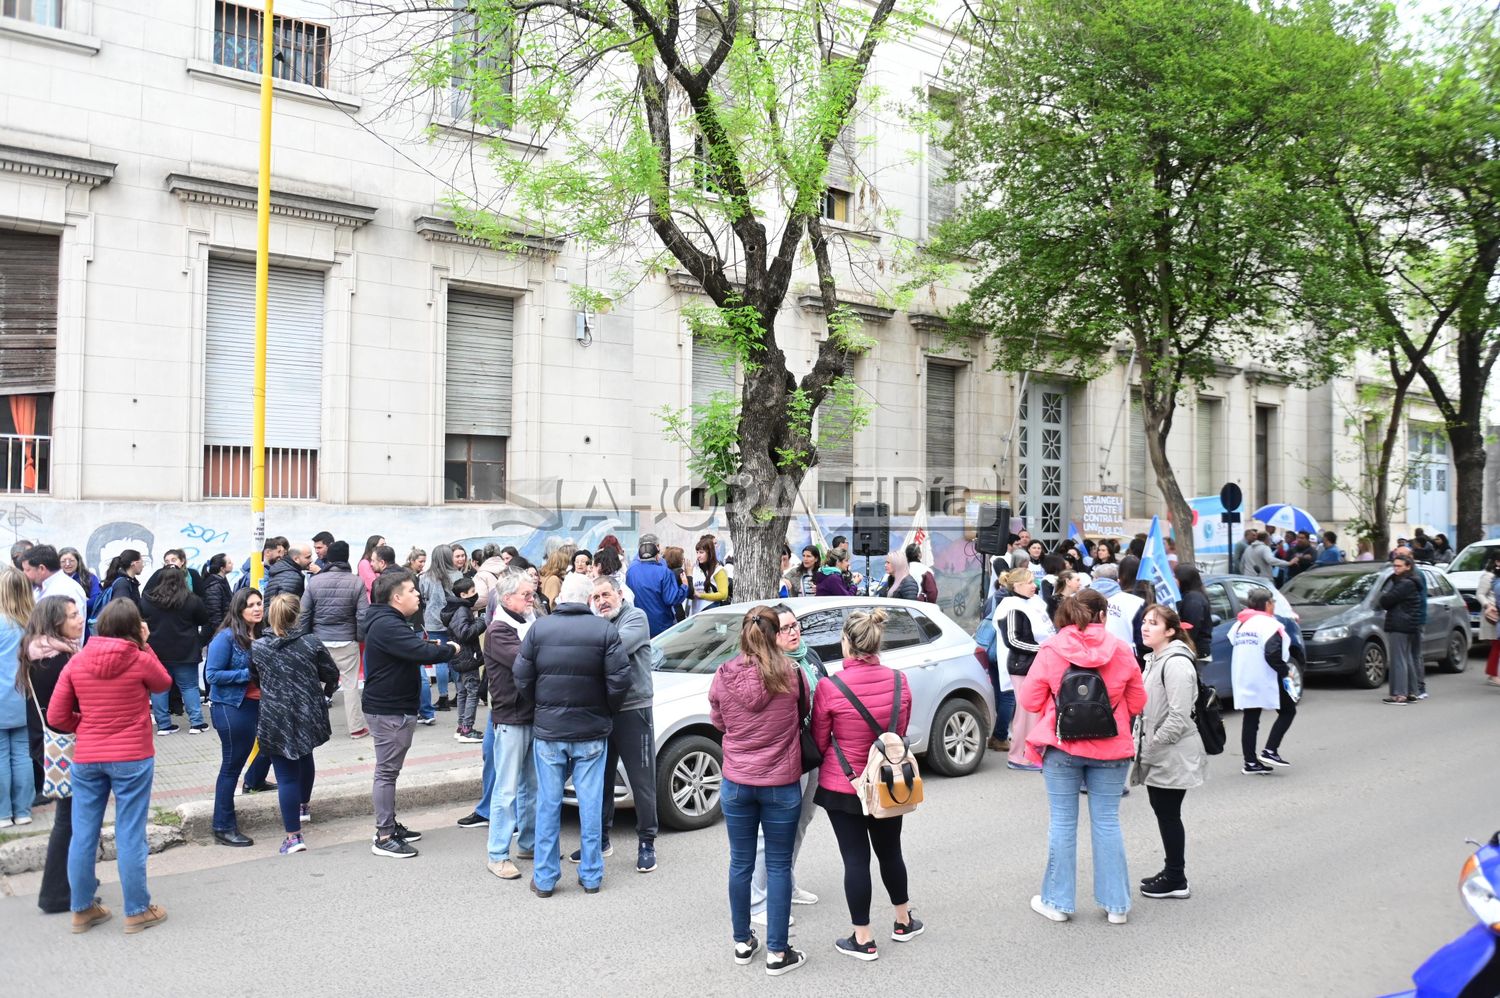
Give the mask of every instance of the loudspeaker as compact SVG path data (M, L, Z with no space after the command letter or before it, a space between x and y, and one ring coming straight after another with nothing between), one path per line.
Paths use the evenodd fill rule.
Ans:
M995 555L1007 553L1008 547L1007 542L1011 518L1011 511L1009 503L982 503L979 508L978 521L975 543L976 552L986 555Z
M860 557L883 555L889 552L890 516L888 503L856 503L853 509L853 554Z

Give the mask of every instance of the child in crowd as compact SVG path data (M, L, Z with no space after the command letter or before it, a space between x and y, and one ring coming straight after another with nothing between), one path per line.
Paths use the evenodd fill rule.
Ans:
M482 743L483 735L473 729L481 690L480 667L483 661L479 640L486 628L486 611L475 609L478 593L472 579L460 577L452 585L453 596L441 612L443 622L453 640L463 649L449 664L450 671L456 676L458 723L455 739L462 742Z

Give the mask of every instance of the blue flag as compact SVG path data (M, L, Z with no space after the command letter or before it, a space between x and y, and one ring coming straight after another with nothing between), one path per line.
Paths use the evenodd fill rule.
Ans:
M1082 563L1086 566L1092 566L1093 560L1086 540L1073 521L1069 521L1068 528L1068 537L1076 544L1082 559Z
M1181 599L1181 592L1167 556L1159 517L1153 517L1140 566L1139 578L1148 581L1155 587L1157 602L1175 606Z

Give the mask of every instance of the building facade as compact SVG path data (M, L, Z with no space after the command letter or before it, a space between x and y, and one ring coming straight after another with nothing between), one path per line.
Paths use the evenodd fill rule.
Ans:
M599 316L579 313L573 289L600 273L600 264L567 240L529 234L502 251L459 234L443 206L458 177L479 197L489 196L477 133L456 90L391 110L390 80L368 69L372 41L339 4L284 0L276 11L286 56L278 72L273 138L267 452L270 533L304 537L324 528L355 540L380 531L400 548L451 540L652 529L686 539L724 526L687 470L687 450L665 435L660 409L689 407L734 377L688 334L682 310L700 294L680 273L643 278ZM150 532L148 550L190 545L200 555L248 545L260 7L209 0L144 6L100 0L29 0L0 16L0 347L0 486L11 534L108 550ZM961 560L965 510L976 497L1007 496L1041 537L1065 537L1087 493L1123 496L1128 532L1164 511L1133 402L1129 347L1102 356L1082 375L993 372L984 343L951 341L942 318L959 292L937 287L908 311L886 309L850 291L875 346L849 370L873 412L870 424L827 453L805 482L803 504L827 535L847 531L853 502L885 500L899 517L923 507ZM1226 480L1241 482L1248 502L1293 501L1336 529L1358 511L1327 476L1357 483L1364 472L1358 374L1315 387L1265 358L1246 358L1182 400L1169 447L1185 493L1212 496ZM839 237L878 255L915 238L953 207L940 153L896 113L871 109L854 124L848 191L835 191L824 211ZM1415 405L1409 432L1411 457L1423 468L1408 500L1409 521L1452 533L1451 466L1430 411ZM869 76L886 94L933 91L950 36L931 28L877 54ZM802 274L777 327L796 373L810 368L825 325L809 273ZM516 133L504 141L546 157L543 140Z

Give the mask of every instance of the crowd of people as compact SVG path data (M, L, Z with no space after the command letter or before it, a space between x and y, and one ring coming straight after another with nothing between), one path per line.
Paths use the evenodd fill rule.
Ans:
M341 689L349 738L373 740L373 856L415 859L422 834L399 821L396 789L416 726L455 710L455 739L482 745L483 794L458 826L487 829L487 870L502 881L527 879L536 898L551 898L564 875L561 821L564 784L571 779L580 807L580 846L567 857L585 894L601 890L621 768L634 796L638 873L658 868L652 638L696 610L732 599L732 570L710 534L695 545L696 567L646 533L628 566L614 537L592 553L558 541L539 569L511 547L413 549L403 563L381 535L369 536L357 562L348 543L322 533L304 545L273 537L264 546L262 587L230 583L229 558L217 553L198 572L177 551L142 585L140 552L123 551L96 581L76 557L43 544L13 553L18 565L0 572L0 826L30 823L32 806L56 807L38 904L45 912L71 911L74 933L112 917L96 896L95 859L106 806L112 793L127 934L166 920L146 886L146 835L156 739L181 731L171 715L185 712L190 735L213 729L221 739L212 833L224 847L251 846L235 819L235 792L276 792L284 831L282 855L306 851L318 749L333 736L328 713ZM1016 770L1041 773L1051 804L1047 864L1032 909L1059 922L1075 915L1078 799L1088 796L1096 901L1111 923L1125 922L1132 903L1118 803L1131 786L1144 786L1162 837L1163 869L1138 885L1145 898L1189 898L1183 802L1207 775L1207 750L1193 717L1213 623L1199 570L1175 565L1181 601L1162 605L1140 573L1144 541L1065 543L1050 551L1023 531L994 563L994 588L984 612L996 635L989 657L998 710L989 743ZM789 941L790 906L819 900L796 885L795 867L807 827L821 807L839 843L851 933L834 941L837 952L862 961L879 958L872 918L871 853L891 905L891 940L907 943L925 930L913 913L901 843L902 817L874 813L852 764L883 730L905 737L912 693L880 659L887 612L878 608L848 614L836 675L802 642L797 615L784 604L752 607L740 619L738 653L716 670L709 696L713 724L723 732L722 805L730 847L729 899L735 963L749 964L764 944L767 974L788 974L807 960ZM1241 709L1242 772L1260 776L1291 764L1279 754L1300 694L1289 675L1290 641L1264 588L1230 626L1235 704ZM849 596L865 586L841 537L825 552L809 546L797 565L784 550L783 595ZM1390 632L1419 634L1422 593L1410 551L1398 550L1382 601ZM936 578L915 547L890 553L874 593L936 602ZM73 735L70 793L45 784L43 741ZM1420 696L1420 680L1397 644L1391 702ZM1279 712L1262 748L1258 730L1263 710ZM1490 563L1488 608L1495 607L1500 563ZM1245 563L1264 542L1259 535L1240 554ZM1328 534L1318 558L1339 550ZM478 732L480 702L490 710Z

